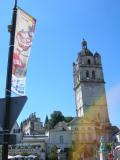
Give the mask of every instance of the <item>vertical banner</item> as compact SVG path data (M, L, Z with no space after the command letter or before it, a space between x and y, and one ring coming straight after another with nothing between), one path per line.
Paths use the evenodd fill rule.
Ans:
M19 8L18 7L17 12L16 27L15 34L14 49L13 58L12 75L12 81L11 90L15 93L19 95L24 95L25 93L25 83L26 79L27 65L30 53L32 42L33 37L34 35L36 20L31 16L21 9Z

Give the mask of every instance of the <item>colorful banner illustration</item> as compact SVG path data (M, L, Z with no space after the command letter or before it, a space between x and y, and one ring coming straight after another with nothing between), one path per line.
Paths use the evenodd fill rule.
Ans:
M12 75L12 81L11 90L15 93L19 95L24 95L25 93L25 85L26 77L27 65L30 53L32 42L34 34L36 21L35 19L24 11L18 7L17 12L16 26L15 35L14 49L13 58Z

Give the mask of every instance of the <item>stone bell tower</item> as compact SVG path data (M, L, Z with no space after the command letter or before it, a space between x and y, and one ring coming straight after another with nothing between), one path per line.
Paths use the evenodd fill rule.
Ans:
M105 83L103 74L103 70L101 60L101 56L97 52L94 54L89 50L87 46L87 43L84 39L82 42L82 49L78 54L78 55L77 59L75 63L73 63L73 69L74 85L75 97L76 107L76 111L77 117L83 117L86 115L87 115L93 120L98 120L102 123L109 123L109 119L107 105L105 87Z

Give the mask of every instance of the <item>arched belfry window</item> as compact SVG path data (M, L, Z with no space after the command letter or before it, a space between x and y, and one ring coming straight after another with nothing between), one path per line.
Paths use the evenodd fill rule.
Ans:
M95 71L92 71L92 79L95 79Z
M89 66L91 63L90 59L89 58L87 62Z
M89 78L89 71L86 71L86 78Z

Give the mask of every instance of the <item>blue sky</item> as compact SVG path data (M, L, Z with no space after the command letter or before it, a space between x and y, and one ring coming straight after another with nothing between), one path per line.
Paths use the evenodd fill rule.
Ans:
M18 119L19 122L28 116L31 112L36 112L43 122L47 113L49 115L55 110L60 110L66 116L75 116L75 100L73 86L72 63L76 60L77 54L81 49L81 42L84 37L87 40L89 49L93 52L97 51L101 54L105 80L106 82L106 87L108 106L111 123L120 127L120 88L120 70L119 72L120 64L120 16L120 0L49 0L45 1L41 0L19 0L17 5L37 19L36 29L29 61L28 66L26 86L26 95L28 96L28 100ZM0 79L0 97L4 97L7 62L8 52L9 34L7 31L7 26L11 21L12 9L14 4L14 0L7 0L6 3L1 2L0 9L0 18L1 22L0 27L0 39L1 43L0 50L0 72L1 70Z

